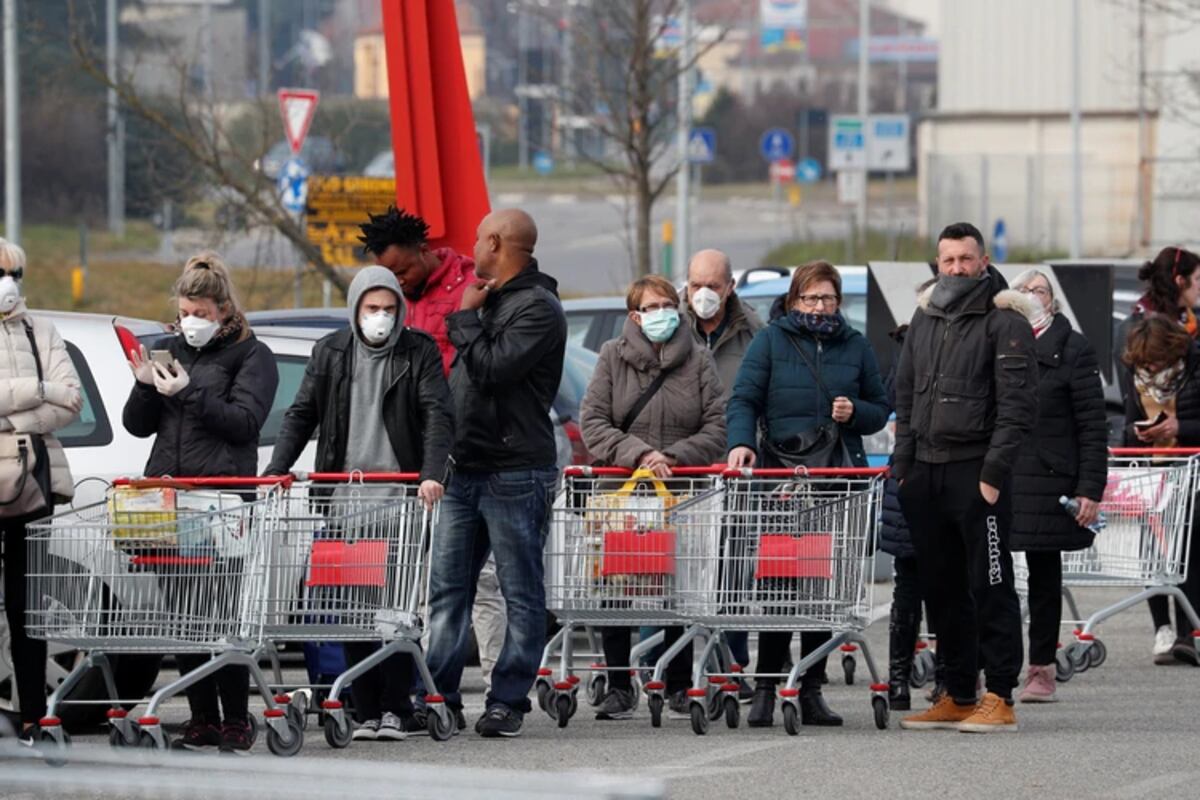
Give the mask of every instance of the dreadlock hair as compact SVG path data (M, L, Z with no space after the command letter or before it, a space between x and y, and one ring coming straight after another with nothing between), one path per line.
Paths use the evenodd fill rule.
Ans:
M363 235L359 237L366 252L381 255L392 245L409 248L417 248L427 242L429 226L420 216L408 213L393 206L389 206L385 213L377 215L368 214L369 222L359 225Z

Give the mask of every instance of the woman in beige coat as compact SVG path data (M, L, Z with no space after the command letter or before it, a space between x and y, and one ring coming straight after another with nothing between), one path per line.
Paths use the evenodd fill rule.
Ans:
M73 423L82 407L80 383L62 338L50 321L29 315L21 291L26 255L21 248L0 238L0 454L0 530L4 544L4 597L22 724L21 739L33 743L40 737L37 725L46 712L45 673L47 650L45 642L26 636L26 525L51 513L55 504L66 502L73 496L73 483L62 446L51 434ZM36 456L31 471L17 455L20 441ZM39 435L45 450L29 438Z
M725 446L725 400L715 364L708 350L697 345L690 331L680 327L680 299L674 287L661 276L648 276L632 283L627 295L628 317L621 336L604 345L581 407L581 425L585 446L599 462L619 467L648 469L661 478L669 477L673 466L707 466L721 459ZM635 701L629 672L631 640L630 628L604 628L603 639L606 663L617 668L608 670L608 690L597 712L597 720L630 719ZM689 645L668 666L666 682L672 716L688 716L687 690L691 685L692 652ZM666 630L665 645L669 647L683 632L675 626Z

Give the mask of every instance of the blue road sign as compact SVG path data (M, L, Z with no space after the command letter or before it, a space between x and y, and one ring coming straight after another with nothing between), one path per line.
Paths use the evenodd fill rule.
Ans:
M687 150L687 159L689 163L698 164L709 164L715 160L716 150L716 132L714 128L708 127L699 127L692 130L689 138Z
M795 144L794 140L790 132L782 128L773 128L764 132L760 142L760 152L765 161L772 162L788 159L792 156Z
M1006 224L1003 218L998 218L995 223L993 233L991 257L994 262L1002 263L1006 261L1008 253L1007 233Z
M535 170L541 175L545 176L550 174L554 168L554 161L552 156L548 153L544 151L539 151L534 154L532 162Z
M285 209L292 213L298 214L305 211L307 198L307 183L309 175L309 169L302 159L298 157L292 157L284 164L279 174L278 185L282 203Z
M796 166L796 180L801 183L810 184L819 181L821 177L821 167L819 162L815 158L807 157L798 162Z

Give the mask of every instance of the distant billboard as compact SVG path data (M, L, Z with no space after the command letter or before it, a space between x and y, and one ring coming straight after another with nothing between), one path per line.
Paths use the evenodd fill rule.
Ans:
M884 62L931 63L937 61L939 52L938 41L934 38L910 36L871 36L869 46L869 59L873 62ZM847 40L845 46L846 57L851 60L857 60L859 52L859 39L855 37Z
M786 50L803 51L806 47L805 38L807 23L808 0L760 0L761 47L768 52L777 52Z

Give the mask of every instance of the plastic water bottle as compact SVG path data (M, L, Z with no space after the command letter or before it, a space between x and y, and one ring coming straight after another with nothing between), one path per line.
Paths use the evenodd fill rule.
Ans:
M1059 502L1065 512L1074 518L1079 512L1079 504L1076 499L1065 496L1060 496ZM1100 511L1095 522L1086 527L1097 534L1104 530L1106 526L1106 518L1104 512Z

